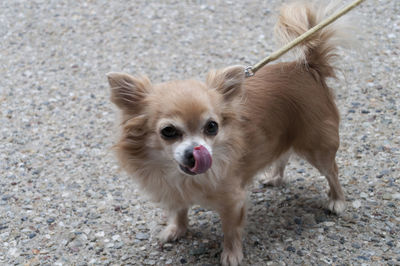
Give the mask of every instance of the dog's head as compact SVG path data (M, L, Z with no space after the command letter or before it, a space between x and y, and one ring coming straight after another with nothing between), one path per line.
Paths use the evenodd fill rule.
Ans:
M136 78L126 74L116 73L108 74L109 83L112 90L111 101L121 109L123 116L123 137L117 146L128 164L138 162L142 165L133 167L155 166L172 167L187 175L193 175L205 173L212 167L213 163L218 165L229 160L238 139L234 129L238 119L238 110L242 93L241 88L245 76L243 67L233 66L225 69L209 72L206 83L193 80L174 81L158 84L153 84L145 77Z

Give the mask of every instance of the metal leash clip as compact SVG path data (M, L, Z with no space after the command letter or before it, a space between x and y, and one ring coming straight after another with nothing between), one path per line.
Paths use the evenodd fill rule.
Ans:
M252 66L247 66L245 69L245 76L246 78L254 76L254 72L252 70Z

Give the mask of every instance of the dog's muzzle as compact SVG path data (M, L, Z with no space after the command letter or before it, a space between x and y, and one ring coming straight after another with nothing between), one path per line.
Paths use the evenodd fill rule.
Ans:
M190 175L192 175L201 174L205 172L211 167L212 163L212 158L208 150L202 145L200 145L193 148L188 149L185 151L183 161L184 165L180 165L180 169L184 172Z

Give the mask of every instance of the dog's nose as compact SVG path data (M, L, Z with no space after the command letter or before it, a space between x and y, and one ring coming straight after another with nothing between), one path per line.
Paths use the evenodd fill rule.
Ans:
M192 148L190 149L186 149L184 153L184 155L183 162L186 167L193 168L195 165L195 159L193 155L193 150Z

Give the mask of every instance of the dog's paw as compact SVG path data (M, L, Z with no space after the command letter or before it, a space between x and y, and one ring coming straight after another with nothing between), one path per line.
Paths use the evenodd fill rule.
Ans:
M270 186L274 187L285 186L289 181L288 177L284 175L278 174L280 173L275 170L272 170L265 172L263 178L260 180L264 186Z
M282 179L284 178L278 177L274 177L272 178L265 179L267 180L263 182L264 187L265 186L270 186L274 187L285 186L287 184L286 180Z
M336 214L341 214L346 208L346 202L343 200L336 200L330 199L327 206L328 210Z
M221 255L221 262L222 266L236 266L240 265L240 264L243 259L243 253L241 249L236 251L233 251L224 249Z
M187 228L185 227L179 227L174 224L170 224L160 233L159 237L160 241L164 243L166 242L175 241L179 238L185 235Z

